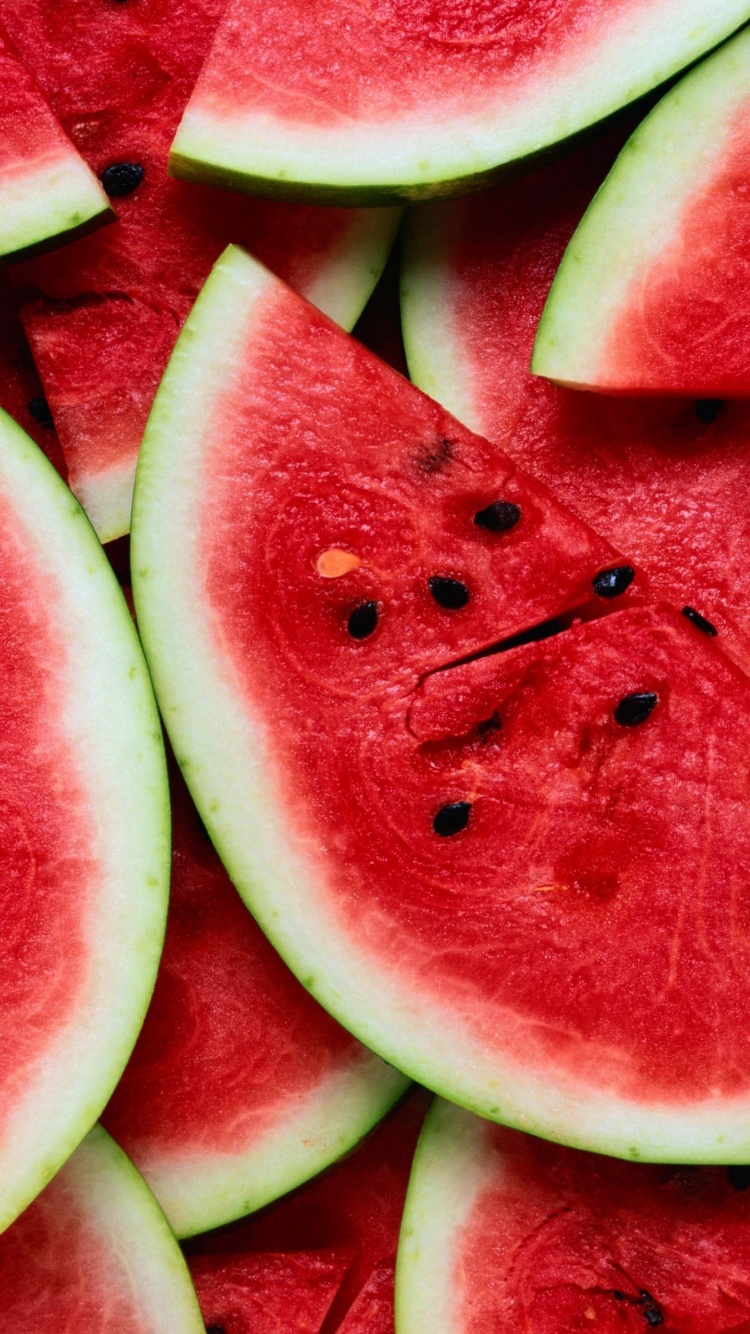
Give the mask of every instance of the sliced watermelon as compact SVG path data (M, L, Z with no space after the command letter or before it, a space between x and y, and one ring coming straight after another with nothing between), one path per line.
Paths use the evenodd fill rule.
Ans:
M399 218L397 211L299 209L231 198L212 189L185 186L166 178L168 148L221 10L222 0L151 0L147 3L118 5L112 0L3 0L3 14L24 56L81 153L112 191L119 221L113 229L70 246L63 254L20 266L13 277L28 302L23 317L66 457L71 485L104 542L127 532L137 451L154 394L178 332L206 275L229 240L245 244L342 324L353 325L384 264Z
M574 0L563 7L554 0L474 0L458 5L442 0L327 0L312 4L309 0L230 0L173 145L169 166L175 174L284 198L355 204L406 200L467 190L507 164L530 157L602 119L654 87L712 47L750 18L747 0L650 0Z
M234 250L216 266L175 354L152 413L138 486L133 552L136 605L163 713L198 805L234 880L267 933L308 988L366 1044L408 1073L473 1108L562 1140L632 1157L735 1158L747 1153L750 1052L744 1053L746 986L741 896L750 839L743 795L750 683L696 626L666 610L601 616L634 572L487 443L472 435L249 259ZM591 958L605 956L618 941L618 967L593 968ZM630 715L642 694L648 706L643 717ZM712 962L733 951L733 971Z
M2 860L3 957L0 967L0 1230L36 1195L93 1124L124 1067L148 1003L161 948L168 884L168 802L159 724L145 666L125 602L103 554L74 498L27 436L4 413L0 417L0 556L2 596L0 603L0 856Z
M434 204L412 211L405 249L402 302L408 359L413 379L471 427L499 443L517 462L553 489L563 502L637 561L648 575L651 590L693 616L696 612L719 631L719 643L750 669L750 570L744 556L750 541L750 513L742 498L750 486L750 412L744 405L711 400L652 399L641 401L570 391L529 375L528 367L535 330L556 269L572 232L622 144L619 138L607 139L529 177L496 188L480 198Z
M35 1334L58 1334L67 1329L80 1334L206 1334L185 1262L155 1200L124 1154L100 1127L94 1128L42 1194L0 1239L0 1288L3 1306L2 1327L5 1331L33 1330Z
M639 1334L656 1327L685 1334L745 1334L750 1327L750 1196L746 1169L663 1167L620 1163L552 1145L487 1123L438 1099L429 1114L415 1159L399 1250L397 1278L397 1329L405 1334L470 1334L523 1330L541 1334L594 1330L607 1334Z
M63 456L50 411L17 310L17 305L6 274L0 276L0 405L37 443L63 477L67 476Z
M0 23L0 77L2 89L0 108L0 259L5 261L49 247L99 225L113 216L106 194L57 121Z
M320 1334L325 1317L341 1285L349 1260L348 1253L335 1252L296 1252L276 1254L220 1255L201 1255L190 1258L189 1264L207 1331L224 1334L278 1334L285 1329L296 1334Z
M339 1334L394 1334L394 1305L395 1267L393 1261L380 1261L373 1271L370 1277L339 1327Z
M205 1231L258 1208L300 1184L352 1148L405 1090L406 1080L358 1044L323 1011L287 970L242 904L221 865L178 775L172 777L173 838L174 842L170 916L162 962L151 1007L129 1065L102 1119L147 1179L178 1236Z
M673 393L719 398L750 395L747 332L750 304L746 299L750 269L750 228L745 195L750 166L750 31L743 32L690 74L669 93L633 135L571 241L554 284L537 335L531 369L559 383L610 392Z

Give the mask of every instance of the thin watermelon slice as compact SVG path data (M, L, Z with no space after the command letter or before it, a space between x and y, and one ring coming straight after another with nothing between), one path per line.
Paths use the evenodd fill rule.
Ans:
M54 245L99 225L113 217L106 194L57 121L0 23L0 67L2 94L0 105L0 259L7 261Z
M559 4L526 0L472 0L460 5L424 0L329 0L319 4L305 0L231 0L173 144L170 165L175 174L284 198L355 204L407 200L467 190L507 164L526 159L590 126L653 88L711 48L750 18L750 7L741 0L662 0Z
M168 883L168 802L159 724L145 666L125 602L103 554L75 500L37 448L4 413L0 418L0 556L2 668L0 672L0 855L2 859L3 956L0 971L0 1228L5 1227L45 1184L95 1121L124 1067L148 1003L161 947Z
M231 1334L279 1334L283 1330L293 1330L295 1334L320 1334L324 1320L339 1289L349 1261L348 1253L330 1252L296 1252L275 1254L221 1255L203 1255L192 1257L189 1264L207 1330Z
M746 1154L750 1053L744 1055L744 935L730 945L749 832L741 795L750 683L696 626L665 610L603 616L634 572L487 443L472 435L240 252L233 251L215 268L171 363L151 418L138 486L133 554L136 606L163 713L199 807L232 877L277 947L310 990L367 1045L419 1080L478 1110L553 1137L627 1156L702 1159ZM618 967L593 968L615 939ZM739 949L732 973L712 960Z
M606 1334L640 1334L657 1327L686 1334L742 1334L750 1328L750 1196L746 1169L662 1167L621 1163L551 1145L487 1123L438 1099L430 1111L416 1155L404 1218L397 1270L397 1329L405 1334L476 1334L529 1331L540 1334L593 1330Z
M622 145L619 137L607 139L521 180L497 187L481 197L422 206L412 212L404 249L402 305L408 360L413 379L468 425L493 440L556 493L569 508L628 553L647 572L651 590L691 616L697 613L719 632L719 644L750 668L750 578L745 552L750 541L750 516L742 498L750 485L750 411L740 403L669 398L638 400L582 393L558 387L531 375L528 368L535 331L558 264L572 233Z
M534 347L532 370L561 384L618 393L671 393L720 398L750 395L746 332L749 314L746 299L750 269L750 232L744 191L750 168L750 134L747 125L750 108L750 32L743 32L679 83L636 130L570 242L544 311Z
M178 1237L201 1232L258 1209L303 1182L351 1149L404 1092L406 1080L362 1047L321 1009L285 967L244 907L227 877L178 775L172 775L173 851L170 915L161 966L151 1006L128 1067L103 1116L104 1123L147 1179Z
M59 1334L64 1330L75 1330L77 1334L206 1334L183 1257L151 1193L115 1142L97 1125L50 1184L0 1240L0 1288L3 1305L2 1328L7 1331L27 1329L39 1334Z
M224 193L169 181L166 170L169 145L220 14L223 0L150 0L144 4L115 5L114 0L4 0L3 14L22 53L86 161L108 183L119 218L116 226L67 248L65 253L19 266L13 277L26 303L24 321L65 454L71 485L104 542L128 532L136 457L151 403L179 329L212 265L229 240L244 244L341 323L353 325L381 271L400 218L397 211L299 209L226 197Z

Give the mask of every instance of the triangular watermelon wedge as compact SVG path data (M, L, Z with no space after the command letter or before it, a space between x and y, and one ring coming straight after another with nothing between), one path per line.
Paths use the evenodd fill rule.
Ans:
M148 1003L162 943L168 883L169 807L159 723L145 666L128 610L113 574L79 506L42 454L4 413L0 417L0 654L0 842L3 950L0 971L0 1230L35 1196L94 1123L127 1061Z
M465 191L506 165L526 159L596 123L661 83L726 37L750 17L747 0L662 0L566 5L510 0L500 5L484 0L461 5L410 0L328 0L321 4L303 0L230 0L210 53L172 146L171 169L174 174L283 198L354 204L406 200ZM303 49L304 61L290 57Z
M402 1334L433 1334L436 1329L454 1334L521 1329L540 1334L595 1330L608 1334L642 1334L652 1328L696 1334L745 1334L750 1327L750 1198L746 1168L631 1165L558 1147L490 1124L438 1099L429 1113L415 1157L402 1228L397 1269L396 1329Z
M674 87L631 137L569 244L544 311L534 347L532 371L563 385L617 393L682 394L703 398L750 397L750 372L747 349L750 226L745 194L750 165L750 32L744 31Z

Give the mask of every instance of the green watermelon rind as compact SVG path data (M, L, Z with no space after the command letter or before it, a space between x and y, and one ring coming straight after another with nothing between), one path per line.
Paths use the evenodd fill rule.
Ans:
M743 102L750 102L750 29L745 29L683 78L655 107L627 142L569 242L549 294L536 335L531 364L532 373L572 388L603 390L620 387L599 362L617 318L636 293L639 276L647 277L651 265L667 257L670 249L679 243L679 218L693 191L708 182L720 159L720 150L732 115Z
M0 261L7 263L26 258L77 238L115 217L106 194L89 168L70 145L70 151L40 162L17 176L0 172Z
M451 196L480 188L510 170L524 169L658 87L721 43L750 19L748 0L723 0L707 10L704 0L681 0L674 13L646 18L642 30L626 15L624 48L611 32L602 44L605 55L588 67L573 59L565 77L550 81L556 93L551 97L525 95L513 109L498 99L488 111L460 117L440 107L420 107L424 117L379 118L370 125L355 115L338 117L335 129L308 126L260 112L231 119L200 108L200 79L172 144L169 171L175 176L287 201L351 205L375 205ZM441 134L435 134L436 114Z
M311 1179L356 1147L407 1090L409 1081L374 1055L364 1052L358 1066L338 1071L305 1099L294 1093L291 1109L280 1104L269 1132L255 1138L249 1150L224 1153L208 1145L205 1151L177 1150L167 1158L162 1154L138 1154L139 1166L178 1237L185 1238L207 1231L260 1209Z
M205 1334L205 1328L185 1259L154 1196L130 1160L102 1126L96 1124L62 1168L58 1180L71 1203L78 1208L92 1232L123 1272L123 1297L133 1309L126 1314L142 1317L144 1334Z
M80 506L41 451L6 414L0 413L0 489L26 531L36 566L56 581L59 591L58 614L70 629L65 681L60 682L64 723L92 798L94 828L99 832L96 853L104 869L103 888L87 920L91 945L83 991L51 1050L35 1064L27 1093L18 1100L6 1124L0 1146L0 1174L4 1183L0 1205L0 1230L8 1226L57 1171L98 1118L128 1059L149 1003L163 943L170 869L170 808L161 729L148 673L132 619L112 570Z
M243 365L243 386L249 385L246 351L254 328L273 307L274 294L284 287L245 253L231 246L214 268L180 338L161 385L147 429L137 477L132 546L134 592L144 645L162 712L178 760L203 819L235 885L279 953L314 997L365 1045L417 1081L482 1116L571 1145L624 1158L675 1162L746 1162L750 1154L750 1109L747 1098L719 1099L677 1108L610 1096L587 1085L553 1084L549 1076L492 1056L451 1010L440 1010L433 995L421 996L390 957L373 964L366 948L345 937L322 884L285 830L282 803L275 798L275 775L265 736L268 724L246 713L230 667L216 647L196 592L202 581L199 557L201 429L215 400L225 398L235 366Z

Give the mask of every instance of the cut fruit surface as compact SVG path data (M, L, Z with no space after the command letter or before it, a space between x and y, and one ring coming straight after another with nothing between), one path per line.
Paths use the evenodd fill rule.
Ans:
M472 0L461 5L409 0L339 0L311 3L301 0L230 0L173 144L170 162L173 173L283 198L352 203L405 200L467 190L504 165L532 156L607 116L662 82L726 37L750 17L750 7L741 0L724 0L707 8L704 0L606 0L576 0L572 3ZM290 55L304 49L303 63Z
M673 88L629 140L568 246L540 323L531 370L562 384L611 392L688 394L703 398L750 395L746 332L749 318L750 232L744 189L750 168L750 73L750 32L744 31Z
M0 585L1 652L0 689L0 853L2 857L3 960L0 969L0 1228L7 1226L43 1186L94 1123L124 1067L148 1003L161 948L168 884L168 799L159 724L145 666L125 602L105 558L78 505L37 448L4 413L0 418Z
M137 452L153 396L179 330L204 279L229 240L246 245L330 315L347 326L354 323L382 269L400 217L396 210L315 210L233 198L209 188L185 186L166 177L168 148L221 10L221 0L152 0L138 5L90 0L4 0L3 15L22 53L83 156L111 191L119 221L106 233L76 242L62 254L20 265L13 278L26 302L24 321L66 457L71 485L104 542L128 531Z
M205 1330L184 1259L153 1196L123 1153L100 1127L95 1127L44 1191L0 1239L0 1286L3 1296L3 1329L33 1329L36 1334L54 1334L69 1329L81 1334L204 1334Z
M745 1053L744 861L750 847L743 797L749 681L677 612L640 609L602 617L610 591L630 601L634 571L483 440L473 436L241 253L228 251L204 290L156 400L139 475L133 554L136 605L163 713L199 807L232 877L277 947L310 990L366 1044L417 1079L493 1117L624 1156L735 1158L747 1152L750 1051ZM360 562L336 579L319 560L346 551ZM600 969L615 940L618 964Z
M546 1334L593 1329L606 1334L637 1334L656 1326L686 1334L741 1333L750 1327L750 1201L743 1169L623 1164L549 1144L491 1124L438 1099L429 1113L415 1158L400 1241L397 1274L396 1327L405 1334Z
M295 1334L320 1334L323 1322L345 1274L349 1259L347 1252L291 1252L278 1254L220 1255L204 1255L191 1257L189 1264L207 1330L220 1329L223 1334L278 1334L283 1330L293 1330Z
M173 861L169 922L157 984L145 1024L124 1075L102 1118L106 1126L142 1171L179 1237L201 1232L258 1209L308 1179L352 1148L407 1088L404 1078L366 1050L321 1009L283 964L245 908L228 879L178 775L172 775Z
M59 124L18 55L5 30L0 23L0 76L2 91L0 106L0 259L5 261L58 244L107 220L113 215L106 194Z
M745 404L715 400L633 399L572 391L531 375L528 368L535 331L556 270L571 235L620 148L621 140L610 137L563 161L475 198L423 206L412 212L406 239L401 300L411 378L463 421L498 444L595 529L605 534L647 573L651 591L677 607L693 609L719 630L719 644L750 667L750 571L744 554L750 541L750 515L743 499L750 485L750 412Z

